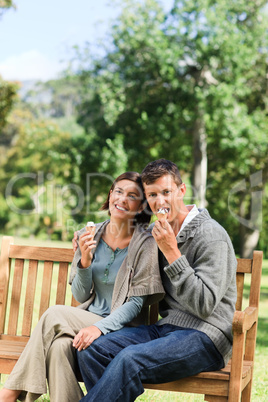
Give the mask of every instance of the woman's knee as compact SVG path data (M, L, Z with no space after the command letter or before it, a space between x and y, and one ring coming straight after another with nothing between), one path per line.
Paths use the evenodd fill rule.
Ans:
M59 314L63 314L67 313L68 315L67 311L69 306L61 305L55 305L48 307L48 309L44 312L43 316L47 316L45 315L51 316L49 315L57 316Z
M40 319L40 322L44 324L42 325L46 325L50 328L57 327L68 327L67 323L68 321L69 316L68 311L67 312L68 307L63 305L53 305L55 306L50 306L43 314Z
M52 342L49 352L49 355L53 355L58 357L57 358L58 360L61 355L64 360L67 356L68 359L72 358L71 359L75 358L75 350L72 345L73 339L69 337L61 336L57 338Z
M43 314L40 319L40 321L48 319L52 320L58 316L58 314L62 312L61 306L62 307L64 306L54 305L54 306L50 306Z

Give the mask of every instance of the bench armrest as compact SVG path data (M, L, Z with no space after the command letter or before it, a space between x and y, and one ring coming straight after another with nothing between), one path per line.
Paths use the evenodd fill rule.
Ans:
M243 311L235 311L232 327L234 333L242 334L243 333L251 328L256 321L257 323L258 315L258 308L256 307L248 307Z

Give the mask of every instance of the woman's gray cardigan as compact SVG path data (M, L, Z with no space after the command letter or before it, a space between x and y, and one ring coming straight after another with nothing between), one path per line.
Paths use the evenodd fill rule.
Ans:
M115 282L112 299L111 312L120 306L134 296L148 296L144 306L140 314L127 325L140 325L149 323L149 305L153 304L161 300L165 294L160 275L158 259L158 248L156 243L149 231L145 230L141 226L137 224L134 231L133 235L128 247L128 251L127 255L119 269ZM96 248L92 250L93 255L105 229L110 220L96 224L96 230L94 238L96 241ZM81 252L79 246L73 260L69 280L70 285L76 274L78 262L81 260ZM78 307L86 310L92 302L95 296L93 284L91 291L92 296L85 302ZM85 233L86 229L84 228L78 232L78 239L81 234Z

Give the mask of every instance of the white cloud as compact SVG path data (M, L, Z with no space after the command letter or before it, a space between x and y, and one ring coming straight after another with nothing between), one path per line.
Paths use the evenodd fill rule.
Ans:
M0 62L0 74L4 80L47 80L56 77L59 72L63 70L63 66L58 62L50 59L46 56L40 52L36 50L31 50L18 55L12 56Z

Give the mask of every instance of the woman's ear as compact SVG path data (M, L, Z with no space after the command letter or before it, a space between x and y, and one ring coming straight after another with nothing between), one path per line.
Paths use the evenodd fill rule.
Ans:
M137 213L141 213L144 209L143 204L141 204L137 212Z
M140 213L144 210L145 210L147 205L147 201L145 199L141 204L138 210L138 213Z

